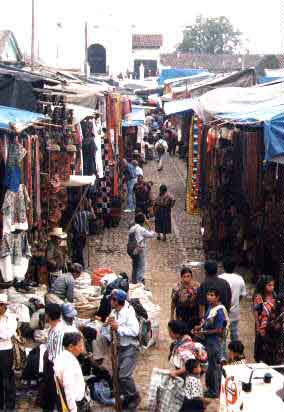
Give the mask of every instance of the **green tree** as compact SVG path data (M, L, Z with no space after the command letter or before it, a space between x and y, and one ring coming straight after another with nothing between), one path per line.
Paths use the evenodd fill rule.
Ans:
M235 30L229 19L223 16L217 17L205 18L201 15L197 16L195 24L192 25L186 28L183 33L183 40L178 49L179 51L206 54L232 54L241 43L241 31Z

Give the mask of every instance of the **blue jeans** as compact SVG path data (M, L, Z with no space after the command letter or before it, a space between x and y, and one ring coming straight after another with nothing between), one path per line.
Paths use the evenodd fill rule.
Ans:
M144 251L132 257L132 281L134 284L139 283L144 283L145 265L145 253Z
M222 343L221 339L213 343L206 343L206 349L208 357L208 368L206 374L206 385L209 392L219 398L221 379L221 359Z
M127 181L127 190L128 194L127 205L129 210L134 211L135 209L134 198L134 194L133 189L136 182L136 179L131 179Z

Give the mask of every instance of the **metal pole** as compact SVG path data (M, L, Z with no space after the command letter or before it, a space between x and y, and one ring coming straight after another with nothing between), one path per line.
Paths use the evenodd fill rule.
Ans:
M85 22L85 57L84 68L84 72L87 79L88 76L88 24L89 23Z
M35 50L35 0L32 0L32 26L31 43L31 65L32 71L34 68Z

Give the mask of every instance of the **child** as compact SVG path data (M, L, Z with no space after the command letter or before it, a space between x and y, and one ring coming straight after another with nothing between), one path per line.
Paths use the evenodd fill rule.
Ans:
M185 365L186 373L187 375L185 381L185 397L183 405L180 412L192 411L190 412L203 412L205 409L203 397L203 389L202 384L200 378L201 372L201 368L200 361L196 359L189 359Z
M220 302L220 293L217 289L211 288L207 292L207 296L208 308L206 312L205 317L200 326L195 327L194 332L195 336L204 336L208 358L208 369L206 375L206 385L208 390L205 394L205 397L212 398L218 398L219 396L221 379L221 360L222 344L226 331L226 329L229 325L229 317L226 309Z
M246 363L246 361L244 353L244 346L242 342L238 340L234 341L231 341L228 346L229 356L229 360L228 364L234 365L238 364L242 364Z

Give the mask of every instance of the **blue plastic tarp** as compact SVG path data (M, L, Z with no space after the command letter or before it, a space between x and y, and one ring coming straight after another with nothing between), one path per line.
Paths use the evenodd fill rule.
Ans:
M208 72L208 70L204 69L180 69L172 68L170 69L164 69L162 70L158 81L159 85L163 85L165 81L166 80L170 79L174 79L192 76L199 75L197 74Z
M264 131L265 153L265 160L269 161L279 157L284 156L284 114L282 114L277 116L269 121L264 122Z
M0 106L0 129L9 129L13 127L20 132L34 123L38 121L45 120L48 118L41 114L9 107L4 106Z
M144 108L137 107L133 107L131 112L127 114L122 122L122 127L140 126L144 124L145 122L145 112Z

